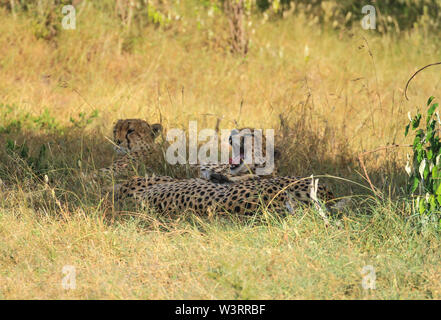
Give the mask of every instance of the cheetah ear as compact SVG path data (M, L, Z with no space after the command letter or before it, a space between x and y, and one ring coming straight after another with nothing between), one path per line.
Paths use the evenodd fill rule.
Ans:
M163 128L161 124L157 123L158 124L152 124L151 127L152 132L153 136L153 138L155 138L161 133Z

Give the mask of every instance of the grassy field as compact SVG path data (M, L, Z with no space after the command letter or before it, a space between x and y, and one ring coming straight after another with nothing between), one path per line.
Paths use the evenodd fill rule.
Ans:
M407 113L422 109L429 95L439 96L440 82L438 68L429 69L415 78L408 89L409 101L402 96L406 81L418 68L438 60L441 52L437 38L421 29L392 36L355 28L350 31L337 31L312 23L300 14L270 22L257 15L249 20L250 48L246 58L232 54L228 50L226 20L219 14L196 13L183 2L176 7L174 21L167 27L148 26L137 32L129 30L116 19L113 12L104 13L87 4L79 7L76 30L60 30L55 38L46 40L36 37L34 21L27 16L0 10L0 207L0 298L5 299L301 299L441 299L440 233L429 228L422 229L405 196L406 179L405 168L407 147L371 153L365 157L367 171L378 192L374 194L365 179L357 159L358 154L391 143L410 144L404 137L404 127L408 122ZM187 128L189 120L198 120L198 128L213 128L220 117L220 128L249 127L276 129L276 145L283 150L280 173L294 175L327 175L341 178L323 178L337 195L352 198L352 206L341 215L342 228L326 227L314 209L304 209L291 216L281 217L268 212L253 218L228 216L196 217L186 213L179 217L162 217L147 211L119 211L104 201L101 188L80 174L110 164L115 156L110 142L112 125L118 119L131 117L162 123L165 128ZM76 268L76 289L67 290L62 287L63 269L67 264ZM373 265L376 275L376 290L362 288L362 268ZM184 174L161 162L152 155L152 170L158 174Z

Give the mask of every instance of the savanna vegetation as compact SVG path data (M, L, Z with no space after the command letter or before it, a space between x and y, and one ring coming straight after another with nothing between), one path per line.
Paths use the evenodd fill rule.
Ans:
M427 68L413 79L404 97L406 81L417 69L440 60L441 48L439 44L441 4L438 0L371 1L377 10L376 30L364 30L361 26L363 1L243 0L179 0L75 1L49 0L0 0L0 299L231 299L441 299L440 232L437 156L440 149L435 104L441 97L439 67ZM252 218L221 214L202 218L187 212L169 218L147 210L120 210L106 199L105 187L89 178L92 171L110 164L115 157L111 140L113 122L125 118L143 118L150 122L161 122L164 128L187 128L190 120L198 120L198 128L232 128L237 127L274 128L282 157L279 170L282 175L317 176L339 196L352 199L350 205L333 219L341 223L326 227L314 208L304 208L292 215L281 216L265 210ZM185 177L187 173L158 160L160 156L152 153L151 165L142 172ZM76 29L62 29L62 6L71 4L76 8ZM76 289L63 289L63 266L76 267ZM362 288L365 266L375 269L375 289Z

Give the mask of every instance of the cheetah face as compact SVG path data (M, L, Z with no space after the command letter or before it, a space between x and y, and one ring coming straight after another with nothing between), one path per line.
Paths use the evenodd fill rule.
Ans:
M230 174L234 175L238 175L252 170L253 163L249 163L247 168L245 164L245 152L252 152L254 143L254 130L247 128L241 129L233 129L229 137L229 143L233 151L233 156L229 159L230 169Z
M266 140L261 131L250 128L244 128L240 129L232 129L229 139L229 143L233 151L233 156L230 160L230 174L234 176L249 173L254 173L255 169L259 167L263 167L265 164L266 144ZM278 157L279 152L274 149L274 158ZM259 148L260 153L255 149Z
M156 137L162 132L162 128L161 124L149 124L145 121L140 119L125 119L123 120L118 120L114 127L113 132L116 152L122 154L138 150L149 149L149 146L153 144Z

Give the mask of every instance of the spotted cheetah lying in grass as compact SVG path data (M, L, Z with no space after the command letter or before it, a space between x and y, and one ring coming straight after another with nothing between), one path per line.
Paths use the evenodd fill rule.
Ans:
M328 206L334 202L334 195L323 186L317 184L310 178L300 179L296 177L277 177L246 180L221 184L197 178L179 180L169 177L161 176L157 177L135 177L123 184L116 186L116 200L121 202L142 204L152 208L161 213L179 213L189 210L199 215L203 215L218 212L224 212L249 215L254 214L259 206L285 212L291 212L300 204L314 204L322 209L321 204Z

